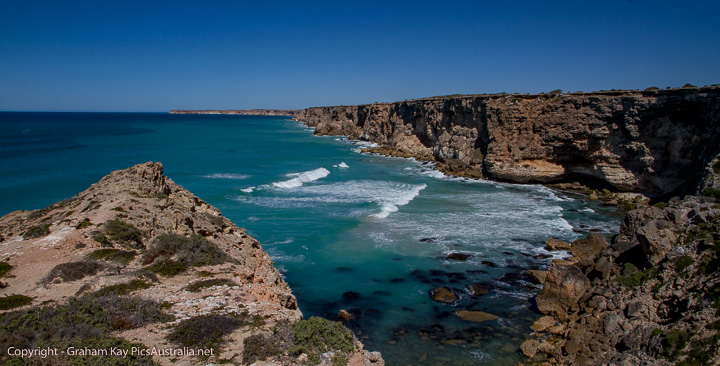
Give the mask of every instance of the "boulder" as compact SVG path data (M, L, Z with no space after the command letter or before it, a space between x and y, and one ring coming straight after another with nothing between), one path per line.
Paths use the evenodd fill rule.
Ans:
M461 253L452 253L448 255L446 259L451 260L463 261L468 260L466 259L470 257L470 255Z
M523 354L529 358L533 358L537 352L540 343L538 340L534 339L530 339L522 343L520 347Z
M652 265L658 264L667 254L671 250L673 245L677 241L678 235L673 231L674 226L671 221L663 220L654 220L648 222L637 230L637 238L642 249L646 256L647 261Z
M539 319L531 325L531 329L536 330L534 331L540 332L544 331L550 327L555 325L556 324L556 320L551 316L545 316Z
M546 245L547 250L555 251L556 250L570 250L571 248L570 244L564 241L558 239L552 238L547 240Z
M527 275L531 281L532 282L538 284L542 284L544 283L547 272L548 271L534 270L527 270Z
M602 234L596 233L590 233L587 238L578 239L573 242L570 249L573 256L579 261L589 257L593 257L600 253L609 247L609 245L606 239Z
M481 322L499 319L499 316L489 313L481 311L458 310L455 314L461 319L468 321L477 322Z
M446 287L439 287L430 291L430 297L435 301L446 303L450 303L458 300L458 297L453 291Z
M586 277L578 267L571 265L557 265L548 270L541 294L536 297L538 309L544 313L548 314L553 313L566 314L569 309L575 309L579 300L591 286L590 280Z
M338 314L337 317L343 321L347 321L352 319L353 317L353 315L349 312L347 310L341 309Z
M481 283L477 283L469 286L468 285L468 290L472 296L480 296L489 293L490 287L490 286Z

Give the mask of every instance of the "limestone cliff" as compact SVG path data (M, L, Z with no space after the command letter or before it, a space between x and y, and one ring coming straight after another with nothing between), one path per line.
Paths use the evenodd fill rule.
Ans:
M270 258L257 241L222 215L218 210L164 176L161 163L146 163L112 173L76 196L40 210L14 212L0 218L0 305L0 361L18 362L20 357L9 350L51 348L64 350L70 347L99 350L143 348L169 351L185 348L213 350L212 356L154 354L123 357L63 354L54 355L49 364L101 364L120 365L161 363L167 365L196 365L204 362L246 364L264 360L281 360L285 365L303 362L302 354L287 352L292 343L293 327L302 317L295 298ZM380 356L363 350L347 330L349 342L343 351L352 364L370 363L368 354L382 365ZM332 355L322 356L326 365Z
M703 177L703 169L720 151L720 86L692 87L663 90L556 93L533 95L506 94L439 97L366 105L307 108L298 115L298 119L316 128L316 134L344 135L389 146L391 155L413 156L438 160L440 168L453 174L518 182L548 182L582 181L623 191L639 192L651 196L660 196L694 188Z

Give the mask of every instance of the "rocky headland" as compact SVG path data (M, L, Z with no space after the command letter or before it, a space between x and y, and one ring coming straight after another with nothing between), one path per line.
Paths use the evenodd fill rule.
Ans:
M365 351L350 331L338 323L316 318L304 320L291 290L258 242L207 203L165 177L161 163L146 163L112 173L74 197L39 210L13 212L0 218L0 335L0 359L5 364L25 364L190 365L223 363L242 364L318 364L383 365L384 361L378 353ZM124 349L129 352L125 357L105 353ZM36 352L29 357L21 358L21 350ZM42 350L57 350L53 354Z
M532 325L533 336L521 345L522 352L531 359L531 364L556 365L720 365L720 206L717 187L709 188L706 182L716 182L720 174L720 158L715 158L708 166L706 177L699 189L704 195L687 196L628 212L621 225L619 233L609 243L603 235L593 234L570 244L554 239L547 240L548 250L569 250L571 256L566 260L554 260L548 271L531 274L544 286L536 300L539 311L546 314Z
M244 110L172 110L168 113L173 114L212 114L235 115L243 115L266 116L290 116L295 117L299 114L301 110L288 110L266 109L248 109Z
M453 175L526 183L580 182L594 188L606 188L612 191L641 193L649 197L667 197L692 191L702 177L703 168L720 152L720 85L705 87L687 87L663 90L658 89L565 93L558 91L542 94L525 95L519 94L463 95L418 99L392 103L378 103L367 105L307 108L299 113L298 120L316 128L316 134L347 135L351 138L374 142L382 146L371 151L393 156L415 157L419 159L437 161L439 169Z
M522 344L521 352L530 358L528 364L553 365L720 365L720 202L720 85L698 88L689 85L683 88L577 93L462 95L366 105L307 108L296 119L313 127L318 135L343 135L381 145L364 151L391 156L410 157L435 162L440 170L451 175L524 183L555 183L554 188L585 191L590 199L602 199L631 209L620 226L619 234L609 239L595 232L570 244L549 237L547 249L568 251L568 259L554 260L547 271L529 270L527 276L544 287L536 299L538 311L546 315L534 322L529 339ZM443 302L443 292L437 291L431 295Z

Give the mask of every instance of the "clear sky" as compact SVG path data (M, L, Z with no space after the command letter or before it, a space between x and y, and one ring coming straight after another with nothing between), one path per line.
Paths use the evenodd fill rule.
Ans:
M212 1L145 1L124 0L62 1L0 0L0 111L161 111L183 109L305 108L311 106L386 102L439 95L506 92L533 93L555 90L580 91L678 86L688 83L700 86L720 83L720 1L625 0L621 1L419 1Z

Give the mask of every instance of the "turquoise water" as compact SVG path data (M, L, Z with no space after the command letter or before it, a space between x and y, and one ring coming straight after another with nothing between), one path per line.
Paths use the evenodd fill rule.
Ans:
M512 364L522 359L517 350L537 315L531 298L540 291L522 275L525 270L547 268L552 254L543 250L544 241L552 236L570 241L594 231L612 235L619 225L619 215L613 209L537 185L515 185L445 177L430 166L412 160L365 155L358 152L364 144L329 136L313 136L312 130L286 118L207 115L178 115L143 113L0 113L0 215L18 209L36 209L75 195L111 171L146 161L162 161L169 177L213 205L262 243L290 284L306 317L317 315L334 318L340 309L349 310L356 318L348 323L369 350L380 350L389 365L421 364ZM461 309L480 310L496 314L501 319L480 323L461 321L453 313ZM438 285L453 288L461 299L452 305L432 301L427 293ZM466 287L478 283L490 291L483 296L471 296ZM446 260L448 254L456 252L470 255L466 262Z

